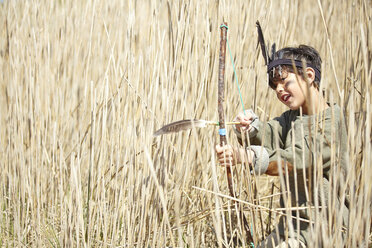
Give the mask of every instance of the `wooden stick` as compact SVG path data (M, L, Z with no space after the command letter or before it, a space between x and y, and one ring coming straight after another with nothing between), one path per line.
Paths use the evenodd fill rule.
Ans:
M226 44L227 36L227 23L223 23L221 26L220 47L219 64L218 87L218 107L219 123L220 145L223 146L227 144L225 124L224 111L223 102L224 104L224 85L225 63ZM253 238L250 231L249 225L243 213L239 207L239 205L236 206L239 210L239 214L243 221L243 226L246 232L247 237L249 242L253 245ZM233 187L233 181L231 172L231 168L227 166L226 168L226 172L229 190L232 197L236 199L235 194Z

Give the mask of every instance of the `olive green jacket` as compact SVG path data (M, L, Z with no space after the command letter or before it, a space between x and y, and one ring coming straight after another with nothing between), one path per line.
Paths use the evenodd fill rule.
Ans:
M320 237L312 234L324 229L329 230L335 229L342 239L342 227L348 226L348 206L346 181L349 167L346 129L342 111L338 105L333 105L317 115L300 115L300 110L291 110L284 112L281 116L266 122L261 122L256 117L252 124L254 128L250 130L249 137L250 145L262 146L267 150L269 164L283 165L287 168L294 168L288 173L281 173L281 207L288 209L280 219L278 230L281 236L297 237L308 245L317 243L317 245L322 243L321 239L314 241L311 237ZM241 136L237 133L239 142L243 144ZM260 166L267 168L265 164L256 164L255 167ZM337 215L332 214L337 209ZM264 162L268 159L260 159ZM315 223L315 225L308 224Z

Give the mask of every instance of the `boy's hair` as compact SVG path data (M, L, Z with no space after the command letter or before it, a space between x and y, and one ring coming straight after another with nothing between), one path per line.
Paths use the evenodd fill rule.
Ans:
M306 63L307 67L310 67L314 69L316 75L315 76L314 83L318 88L320 84L321 70L321 65L322 61L320 56L317 50L310 46L305 45L301 45L298 47L288 47L281 49L274 53L271 61L268 66L269 84L271 88L275 89L275 84L272 82L277 79L278 73L275 73L279 71L279 74L281 74L281 70L285 70L289 72L296 73L293 67L293 63L295 63L296 68L298 75L302 76L304 72L302 66L303 61Z

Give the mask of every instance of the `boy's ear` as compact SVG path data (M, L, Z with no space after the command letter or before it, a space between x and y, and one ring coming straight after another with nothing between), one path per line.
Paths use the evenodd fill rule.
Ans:
M305 71L306 77L309 83L313 83L315 79L315 72L313 68L309 67L307 67Z

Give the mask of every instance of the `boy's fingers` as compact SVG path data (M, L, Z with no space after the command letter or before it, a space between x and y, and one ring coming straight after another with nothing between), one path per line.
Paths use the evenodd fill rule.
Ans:
M236 120L241 122L242 121L248 120L250 119L246 116L241 114L237 116L236 119Z
M217 159L218 157L219 162L226 160L224 159L231 160L233 159L233 148L229 145L222 146L218 145L217 144L215 148L217 155Z
M228 161L232 161L233 159L233 157L231 156L222 156L217 159L221 162L224 162L225 160Z
M250 125L252 121L250 120L242 120L241 119L240 124L244 126Z
M247 130L249 126L252 122L252 117L250 113L247 113L247 115L245 115L242 113L235 118L236 122L237 121L241 123L236 125L235 126L239 132L241 128L243 132L244 131Z
M222 145L216 145L215 148L217 155L217 159L218 163L222 166L228 166L232 165L232 164L235 159L233 146L229 145L220 146Z
M221 166L232 165L233 159L231 158L220 158L218 161Z
M217 154L221 153L223 150L220 145L216 145L215 148Z
M227 145L222 146L218 144L219 145L216 145L215 149L217 154L220 154L226 152L228 150L229 150L230 147Z

